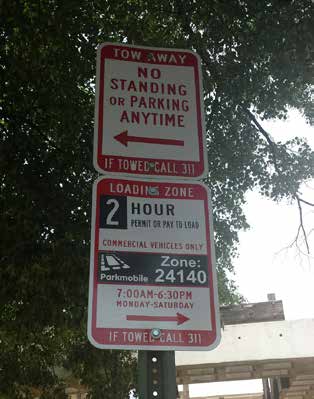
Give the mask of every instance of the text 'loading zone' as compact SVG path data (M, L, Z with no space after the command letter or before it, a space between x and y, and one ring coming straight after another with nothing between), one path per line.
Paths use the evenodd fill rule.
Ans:
M94 190L93 235L93 254L91 268L89 327L89 336L93 344L101 348L174 349L207 349L217 344L219 336L217 328L217 301L212 246L210 245L211 233L209 223L211 217L208 208L208 190L201 183L178 183L107 178L97 180ZM162 331L159 339L153 339L150 335L152 328L158 328Z

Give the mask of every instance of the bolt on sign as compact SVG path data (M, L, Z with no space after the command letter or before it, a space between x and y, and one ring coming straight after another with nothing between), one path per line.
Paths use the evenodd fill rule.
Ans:
M177 182L145 179L141 180L133 178L109 178L101 177L94 183L93 201L88 333L89 339L93 345L99 348L157 350L206 350L214 348L219 342L220 338L213 240L212 215L209 207L210 197L208 188L203 183Z
M97 66L94 147L94 167L101 173L115 173L156 177L166 176L177 179L202 178L207 174L207 154L205 142L205 129L203 109L203 91L199 56L193 52L186 50L164 49L106 43L97 48Z

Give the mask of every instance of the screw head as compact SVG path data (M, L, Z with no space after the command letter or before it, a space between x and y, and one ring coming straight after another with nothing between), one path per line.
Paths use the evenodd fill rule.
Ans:
M151 337L154 339L159 339L161 335L161 330L158 328L153 328L151 331Z
M151 161L148 162L148 167L150 171L153 171L155 168L155 162Z

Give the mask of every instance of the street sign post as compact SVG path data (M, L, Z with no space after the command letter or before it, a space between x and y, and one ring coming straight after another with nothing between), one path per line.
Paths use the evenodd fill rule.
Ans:
M212 217L209 207L210 199L208 188L203 183L177 182L128 178L102 178L95 181L93 193L93 204L89 306L88 335L92 344L99 348L157 350L207 350L217 346L220 338L214 257Z
M101 173L117 173L125 175L135 175L157 177L167 177L177 179L201 178L207 174L207 154L205 142L205 128L203 110L203 94L199 56L187 50L164 49L107 43L98 47L97 61L94 148L94 167Z

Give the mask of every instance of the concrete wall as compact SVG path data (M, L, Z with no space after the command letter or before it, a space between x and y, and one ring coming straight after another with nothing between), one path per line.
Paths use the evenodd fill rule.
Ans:
M208 364L246 361L258 361L274 359L294 359L299 358L314 357L314 319L303 319L290 321L285 320L281 321L257 323L232 325L225 326L222 335L221 343L213 351L176 351L176 366L187 365Z

